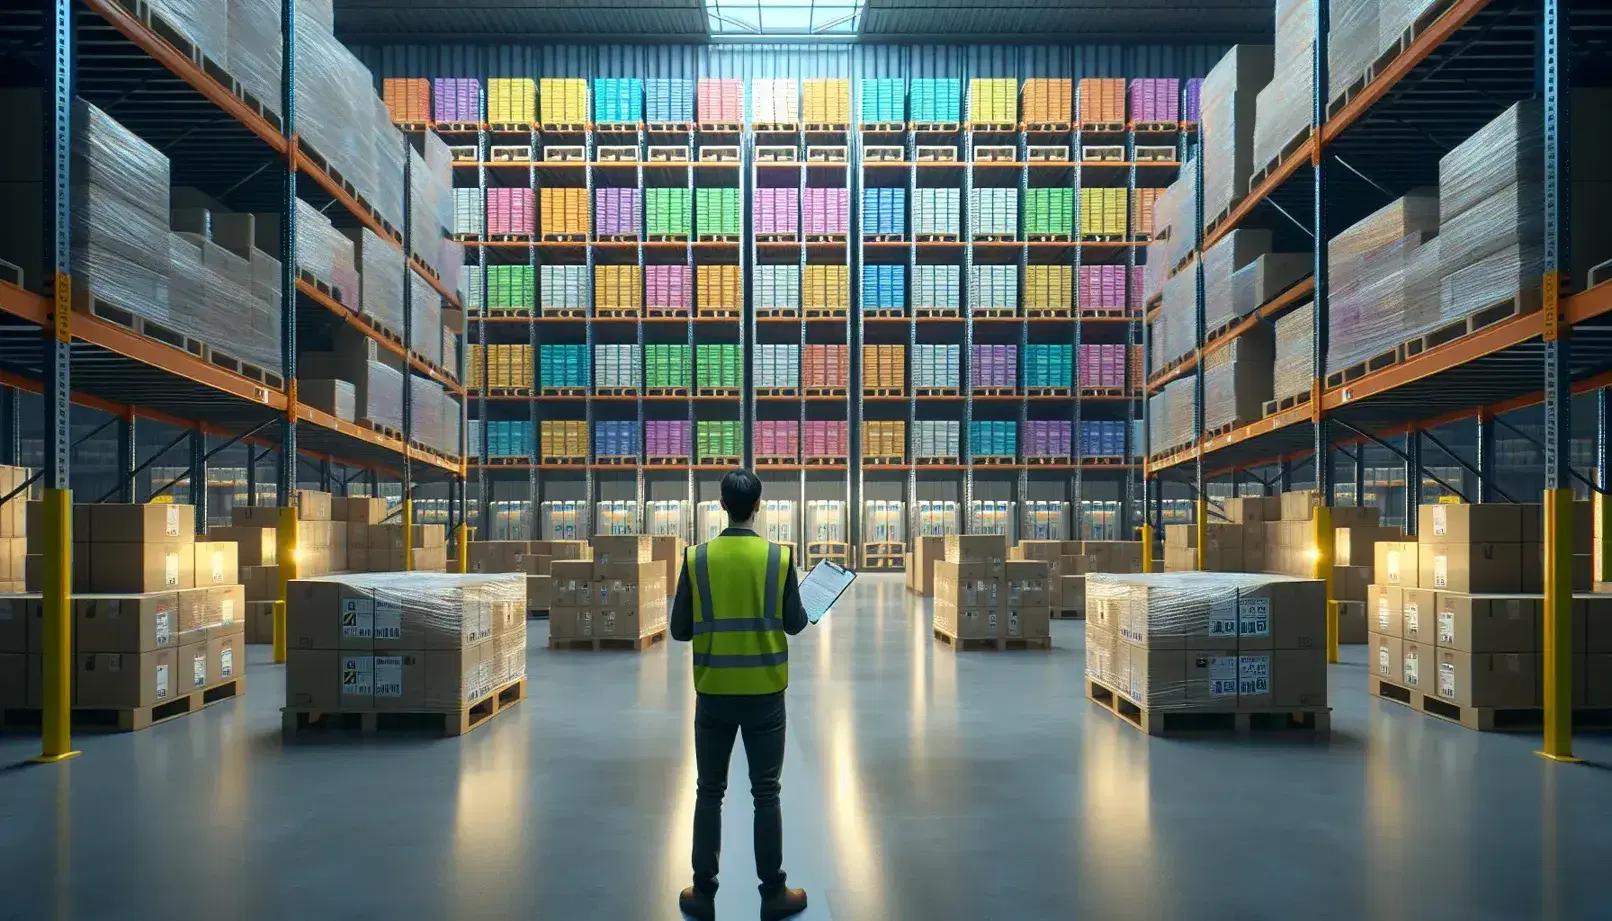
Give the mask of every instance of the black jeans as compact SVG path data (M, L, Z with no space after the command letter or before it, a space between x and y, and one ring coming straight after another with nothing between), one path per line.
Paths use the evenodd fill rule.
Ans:
M780 777L784 758L786 717L784 692L759 696L727 695L698 695L695 719L695 743L698 778L694 820L692 860L695 888L708 895L716 893L721 841L721 810L736 733L742 732L754 803L754 853L762 898L768 898L784 887L786 876L782 869L782 841L780 795Z

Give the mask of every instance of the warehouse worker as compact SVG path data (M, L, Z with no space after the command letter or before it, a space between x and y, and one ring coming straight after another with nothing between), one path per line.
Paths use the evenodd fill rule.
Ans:
M754 528L763 486L752 472L739 468L728 473L721 482L721 503L730 523L718 537L687 550L671 617L670 630L673 640L694 642L693 677L696 692L695 749L698 775L692 851L694 885L680 893L679 906L685 915L702 921L713 918L721 838L721 808L736 734L742 731L754 802L754 851L762 901L760 916L764 921L789 917L808 907L805 890L786 888L782 862L780 783L785 744L785 692L788 682L788 644L785 634L799 634L809 622L800 600L791 549L762 539Z

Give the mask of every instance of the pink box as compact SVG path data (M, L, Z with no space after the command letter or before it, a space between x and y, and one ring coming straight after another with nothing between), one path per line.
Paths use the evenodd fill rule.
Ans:
M843 188L807 188L804 211L805 221L805 234L842 234L848 232L848 190Z
M743 119L743 81L736 79L701 78L697 84L697 118L701 123L741 123Z
M531 234L533 230L533 190L529 188L493 188L487 190L486 207L486 232L491 235Z
M760 234L798 233L800 224L799 194L797 188L755 188L753 196L753 216L754 232Z
M692 302L692 271L688 265L651 265L646 267L646 304L651 307L688 308Z

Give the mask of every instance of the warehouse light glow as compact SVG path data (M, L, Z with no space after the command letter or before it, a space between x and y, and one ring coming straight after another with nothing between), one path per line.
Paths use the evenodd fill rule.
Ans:
M764 35L770 37L845 35L857 33L865 0L706 0L709 30L713 35L730 36Z

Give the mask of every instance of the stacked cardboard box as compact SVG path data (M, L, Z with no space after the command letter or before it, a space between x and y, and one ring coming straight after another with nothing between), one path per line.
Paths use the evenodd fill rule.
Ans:
M1021 91L1023 116L1027 124L1042 124L1069 125L1072 119L1073 107L1072 80L1064 78L1031 78L1025 80Z
M1140 542L1126 541L1022 540L1013 551L1020 558L1045 562L1048 566L1050 603L1053 610L1084 617L1086 592L1085 579L1091 573L1136 573L1141 571L1142 549Z
M696 312L702 314L714 311L738 312L741 308L743 288L739 265L701 265L696 268L697 280Z
M25 558L27 553L25 497L20 494L0 506L0 593L22 592L25 588ZM0 466L0 496L10 495L26 481L29 475L27 469L11 466Z
M587 81L582 79L551 79L540 79L538 93L540 123L547 125L566 124L585 124L588 120Z
M1124 79L1108 78L1087 78L1079 81L1077 98L1080 124L1089 125L1125 124L1126 120L1126 92Z
M208 537L215 542L229 542L235 546L238 577L243 589L244 599L245 643L272 643L272 611L278 590L278 528L255 524L209 527Z
M999 535L949 535L944 538L944 559L933 562L933 629L955 639L1042 639L1050 636L1049 568L1045 562L1036 560L1009 560L1006 537Z
M287 608L288 657L286 671L286 707L325 712L451 712L465 710L499 689L525 677L526 622L522 578L517 575L452 575L417 573L377 573L294 580L289 586Z
M674 562L670 558L656 559L653 538L641 535L600 535L592 538L593 560L555 561L551 564L550 640L607 639L637 639L652 636L666 629L670 593L676 589L667 576ZM663 542L663 555L669 556L677 550L670 542Z
M1086 674L1147 710L1263 712L1327 706L1324 584L1320 581L1259 574L1166 573L1145 575L1093 575L1087 579Z
M850 82L844 79L809 79L804 82L804 94L803 119L807 124L847 125L850 120Z
M1017 122L1017 81L1013 79L971 79L969 87L968 120L974 123L994 124L1001 123L1012 124Z
M1272 46L1238 45L1230 49L1203 80L1200 113L1203 165L1202 214L1206 223L1215 221L1247 194L1253 169L1256 98L1271 80L1274 66ZM1193 235L1188 233L1181 242L1189 246ZM1175 266L1172 262L1161 267L1166 272ZM1188 207L1182 214L1192 215L1194 208ZM1190 228L1190 216L1183 224Z
M945 537L938 535L923 535L917 537L913 545L911 564L907 567L908 575L908 589L920 595L934 595L934 564L944 558Z

